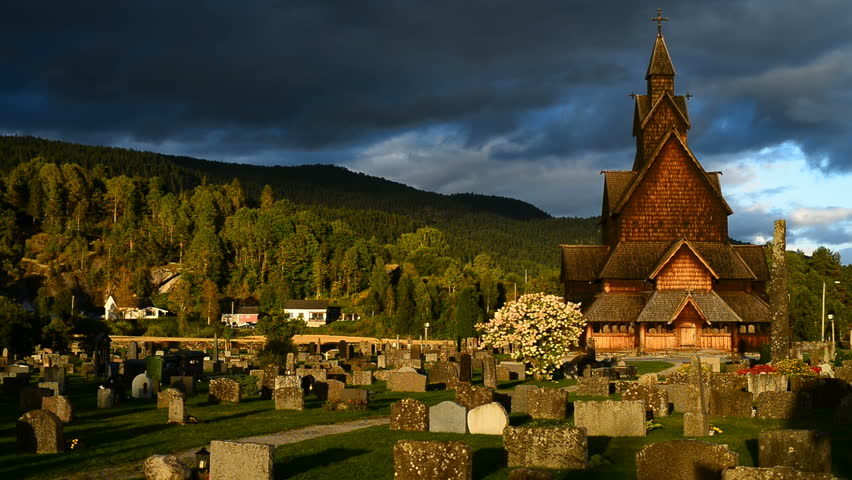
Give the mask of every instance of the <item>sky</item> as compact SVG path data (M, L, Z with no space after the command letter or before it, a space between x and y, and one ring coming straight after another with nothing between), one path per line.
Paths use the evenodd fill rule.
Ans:
M110 2L16 2L5 6L0 23L0 134L31 135L88 144L119 146L231 162L276 165L329 163L441 193L471 192L512 197L527 201L555 216L599 216L604 170L630 170L634 154L632 93L645 93L644 76L658 26L650 20L662 8L664 36L676 70L675 93L691 93L689 146L707 171L722 171L723 193L735 214L728 218L732 238L759 243L771 239L774 219L788 220L788 247L807 252L822 244L841 254L843 263L852 263L852 49L852 2L846 0L614 1L596 2L561 0L526 2L500 0L298 1Z

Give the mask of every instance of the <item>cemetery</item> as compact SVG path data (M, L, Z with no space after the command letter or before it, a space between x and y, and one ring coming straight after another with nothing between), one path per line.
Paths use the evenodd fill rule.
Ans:
M749 359L714 356L626 362L618 356L594 356L594 351L578 351L548 380L537 380L516 369L506 349L488 347L471 338L459 348L450 343L346 344L328 352L306 351L289 355L287 364L258 366L252 352L231 352L219 362L206 359L200 376L164 375L160 359L170 353L153 344L112 349L99 366L84 354L61 356L43 352L21 359L4 358L0 474L5 478L100 478L178 478L199 473L198 451L212 478L393 478L424 478L413 472L432 472L428 478L843 478L852 474L852 462L843 454L850 445L851 362L823 363L826 352L813 350L773 367ZM262 441L245 441L246 437L275 435L317 425L344 424L367 419L362 428L344 430L278 446ZM136 372L128 351L153 369ZM122 373L119 381L97 371ZM716 473L709 477L695 473L709 469Z

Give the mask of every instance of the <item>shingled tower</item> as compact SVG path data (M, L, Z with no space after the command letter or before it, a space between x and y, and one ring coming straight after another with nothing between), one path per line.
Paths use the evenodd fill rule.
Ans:
M768 275L763 246L733 245L729 242L727 216L733 213L722 194L718 172L706 172L687 144L687 132L691 127L687 107L687 96L675 94L675 70L661 29L662 16L657 12L658 31L646 73L647 95L635 95L633 134L636 139L636 153L632 171L605 171L601 219L603 246L563 245L562 280L568 300L581 302L589 323L585 338L594 337L597 350L671 350L710 349L728 351L754 350L768 341L769 308L766 299L765 288Z

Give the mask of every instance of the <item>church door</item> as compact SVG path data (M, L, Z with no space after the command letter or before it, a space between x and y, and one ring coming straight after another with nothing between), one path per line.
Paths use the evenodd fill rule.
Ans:
M681 347L694 347L696 344L696 327L694 323L685 322L678 327L679 338Z

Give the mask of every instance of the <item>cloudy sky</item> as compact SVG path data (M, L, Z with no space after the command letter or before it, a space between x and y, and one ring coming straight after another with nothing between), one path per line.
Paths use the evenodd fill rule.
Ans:
M664 34L677 72L676 93L692 92L690 146L707 170L721 170L724 193L736 213L729 219L733 237L758 243L771 237L773 219L788 218L790 246L807 251L825 244L852 263L852 4L849 0L613 1L388 1L110 2L19 2L4 6L0 29L0 131L93 144L123 146L225 161L262 164L332 163L433 191L495 194L523 199L557 216L599 215L603 170L629 170L633 156L631 92L645 93L644 76L657 28L650 20L662 6Z

